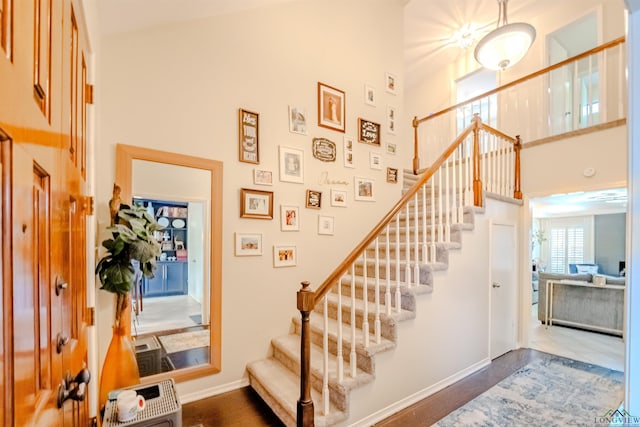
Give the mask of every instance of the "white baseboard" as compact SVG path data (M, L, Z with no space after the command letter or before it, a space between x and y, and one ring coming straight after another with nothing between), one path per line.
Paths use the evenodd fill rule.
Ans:
M233 382L213 387L201 389L188 393L181 393L179 383L178 386L178 394L182 404L193 402L199 400L248 386L250 385L248 379L242 379Z
M476 372L490 364L492 360L486 358L444 379L439 382L432 385L386 407L350 425L350 427L368 427L392 415L401 410L406 408L431 395Z

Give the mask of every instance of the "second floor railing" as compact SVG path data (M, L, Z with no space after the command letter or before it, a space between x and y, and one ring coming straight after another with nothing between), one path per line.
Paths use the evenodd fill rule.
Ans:
M621 37L590 50L535 72L453 106L423 117L413 119L414 135L414 148L413 169L416 173L429 164L469 122L474 114L478 114L483 122L508 134L520 134L525 142L539 140L599 125L618 122L626 117L627 92L625 38Z

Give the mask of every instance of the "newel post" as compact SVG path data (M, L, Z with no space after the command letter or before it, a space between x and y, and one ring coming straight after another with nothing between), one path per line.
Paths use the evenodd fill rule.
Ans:
M514 191L514 199L522 199L522 194L520 186L521 182L520 175L521 177L521 165L520 152L522 147L520 135L516 135L516 141L514 145L515 158Z
M302 319L301 326L301 365L300 388L300 397L297 403L297 427L314 427L314 406L311 397L310 366L310 342L309 319L310 312L313 310L315 293L309 289L310 283L306 281L301 282L302 289L297 292L297 307L301 314Z
M417 116L414 116L412 123L414 130L414 146L413 169L413 173L417 175L419 168L419 157L418 128L418 123Z
M481 173L480 166L480 159L479 136L479 128L480 120L477 112L474 116L473 121L475 125L473 131L473 180L474 202L474 206L482 206L482 183L480 177Z

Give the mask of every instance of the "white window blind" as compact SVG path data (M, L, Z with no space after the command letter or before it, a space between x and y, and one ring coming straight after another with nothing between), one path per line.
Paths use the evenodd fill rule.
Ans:
M574 263L583 263L585 256L585 230L583 226L575 226L573 227L553 227L551 230L550 250L551 254L550 264L551 272L562 273L569 273L569 264Z

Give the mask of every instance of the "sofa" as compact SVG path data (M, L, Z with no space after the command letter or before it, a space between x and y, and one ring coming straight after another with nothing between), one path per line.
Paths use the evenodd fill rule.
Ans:
M553 299L553 323L606 333L614 335L622 335L624 312L624 287L626 281L624 277L605 276L605 285L593 287L562 285L555 285ZM593 282L593 275L586 273L566 274L538 272L538 320L544 323L545 319L545 313L547 280L559 281L565 279L577 281Z

